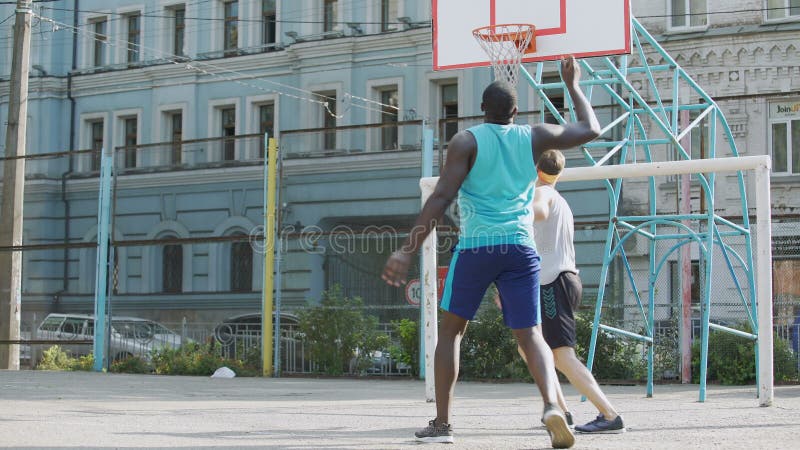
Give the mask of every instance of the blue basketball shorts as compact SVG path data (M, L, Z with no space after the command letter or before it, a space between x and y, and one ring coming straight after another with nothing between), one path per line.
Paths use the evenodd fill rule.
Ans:
M442 309L468 320L473 319L490 284L495 283L500 294L504 323L512 329L530 328L541 323L539 299L539 280L540 258L535 249L524 245L504 244L500 245L456 250L449 267L441 303Z

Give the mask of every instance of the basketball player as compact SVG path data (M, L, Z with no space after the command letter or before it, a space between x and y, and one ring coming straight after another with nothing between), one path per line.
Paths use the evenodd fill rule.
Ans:
M536 381L544 403L543 421L547 427L553 448L568 448L574 444L574 437L557 402L558 383L551 351L544 340L540 329L539 290L539 259L532 234L534 189L536 177L535 162L545 150L570 148L589 142L599 135L600 127L591 105L579 88L580 70L573 57L561 61L561 76L574 102L578 121L564 125L540 124L532 126L513 124L518 109L515 89L506 83L495 81L484 90L481 108L485 114L484 123L456 134L448 145L447 160L435 190L424 206L403 246L388 259L381 277L390 285L399 286L405 282L411 260L452 201L458 196L461 219L459 242L450 265L441 304L443 310L435 356L435 384L437 417L415 435L424 442L454 442L450 420L452 399L459 368L459 348L469 320L473 319L487 287L494 282L502 295L504 321L511 329L526 358L529 371Z
M596 419L584 425L575 427L576 431L587 433L624 433L625 429L622 418L607 399L589 370L580 362L575 353L576 333L574 312L581 301L582 287L575 260L573 214L567 202L554 188L565 165L564 155L558 150L546 150L537 162L538 173L534 203L535 222L534 233L537 249L542 259L540 278L541 287L542 329L545 340L553 352L556 368L565 375L573 386L593 403L600 413ZM558 394L559 404L571 423L571 418L560 388ZM520 352L524 359L526 354Z

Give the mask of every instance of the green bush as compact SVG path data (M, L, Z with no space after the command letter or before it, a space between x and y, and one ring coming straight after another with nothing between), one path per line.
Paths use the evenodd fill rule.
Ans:
M77 358L72 357L59 346L54 345L43 352L42 358L36 367L36 370L49 370L72 371L92 371L94 362L93 353Z
M152 352L152 368L154 373L168 375L185 375L210 376L219 368L225 366L234 371L237 376L254 376L260 374L260 369L241 360L227 359L222 356L220 348L212 343L202 345L198 343L189 343L177 348L160 348Z
M409 319L403 319L401 320L392 322L395 332L399 338L399 343L391 346L390 351L392 358L401 363L408 364L411 368L411 375L415 377L419 375L419 328L417 322Z
M749 340L729 333L712 331L709 335L709 344L707 374L707 381L717 381L724 385L745 385L755 383L756 376L755 361L755 343ZM798 376L795 357L790 348L789 342L774 335L773 340L773 368L775 381L781 381L796 380ZM700 382L700 339L695 339L692 348L692 379L695 384ZM731 327L742 331L751 332L750 327L744 323Z
M637 342L599 330L597 339L593 369L593 374L597 380L643 380L646 375L646 363L640 347ZM587 357L591 338L593 319L593 313L576 313L576 354L585 362Z
M43 352L42 358L36 367L37 370L55 370L64 371L71 370L74 363L74 358L71 358L59 345L54 345Z
M517 344L510 329L504 324L501 311L493 306L483 308L469 325L466 334L462 340L460 352L460 376L466 379L529 379L527 368L516 350Z
M147 374L152 372L151 368L145 360L138 356L131 356L129 357L112 361L110 369L111 373Z
M298 314L300 331L307 345L311 360L315 362L320 372L330 375L340 375L346 373L364 373L372 364L372 352L388 349L389 341L387 334L377 332L378 321L377 317L363 314L363 301L358 297L350 298L343 295L339 286L335 286L329 291L324 292L320 304L303 310Z

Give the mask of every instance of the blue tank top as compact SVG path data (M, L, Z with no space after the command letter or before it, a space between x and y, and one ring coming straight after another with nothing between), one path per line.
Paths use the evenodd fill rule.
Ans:
M464 249L505 244L519 244L535 248L532 230L534 217L532 205L537 174L533 158L531 143L531 127L527 125L499 125L485 123L468 129L477 141L477 154L473 165L459 190L458 203L461 222L458 249Z

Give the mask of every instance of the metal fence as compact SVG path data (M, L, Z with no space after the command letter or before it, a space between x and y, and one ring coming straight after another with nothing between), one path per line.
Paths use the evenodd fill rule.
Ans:
M263 231L235 224L215 235L212 223L223 220L213 214L202 218L209 225L189 233L179 227L159 229L136 229L131 217L148 226L159 221L175 224L185 217L208 214L212 200L255 220L261 217L262 192L263 136L247 135L116 148L115 165L119 169L113 215L117 232L112 238L109 297L113 316L148 320L163 325L177 337L171 342L217 342L226 356L238 358L260 346L260 333L228 322L230 318L260 311L262 266L257 252ZM25 287L22 308L22 340L55 341L61 337L38 332L48 314L92 315L97 257L95 226L97 206L96 165L98 149L27 156L26 234L22 248L0 250L23 252ZM346 296L362 298L364 315L375 316L394 344L398 341L391 322L402 319L419 321L418 295L411 286L407 290L390 289L380 279L380 270L388 254L399 245L413 218L393 218L394 234L364 233L365 223L349 223L350 231L336 237L335 224L327 224L312 240L295 229L285 236L281 265L283 312L296 313L318 301L320 292L339 285ZM411 155L420 149L422 121L411 121L386 124L288 131L281 133L281 149L287 159L357 156L380 152ZM800 356L800 238L796 217L774 217L774 318L776 335ZM676 336L678 299L674 267L669 266L656 283L656 342L663 351L662 378L671 379L678 371ZM608 286L603 317L625 329L637 331L644 325L626 287L624 267L614 264ZM296 323L281 325L281 368L286 373L311 373L317 369ZM735 297L723 291L715 301L714 321L735 326L746 317ZM387 356L388 347L371 356L374 362L369 374L405 374L409 370ZM210 189L207 204L181 203L210 174L229 174ZM253 186L232 189L225 195L215 192L220 185L237 181L236 167L252 168ZM62 334L77 353L89 354L88 322L79 334L75 328ZM131 354L147 354L154 340L134 334L128 338ZM22 346L22 363L31 366L50 343ZM447 266L453 241L441 233L439 265ZM594 305L594 288L586 290L584 305ZM185 184L187 171L195 171L194 184ZM597 223L578 221L576 228L597 227ZM692 331L696 336L699 310L694 311ZM478 118L459 119L459 130ZM208 282L211 270L222 275L214 283ZM595 287L599 281L587 275L585 285ZM536 121L535 114L522 114L521 121ZM419 279L417 265L413 265L410 279ZM440 139L440 156L444 157L445 141ZM344 246L336 246L338 237L347 241ZM201 288L185 289L190 281ZM222 324L229 333L215 332ZM631 255L639 250L632 242Z

